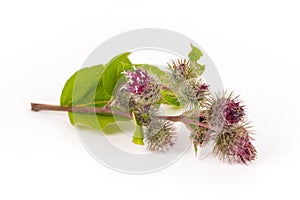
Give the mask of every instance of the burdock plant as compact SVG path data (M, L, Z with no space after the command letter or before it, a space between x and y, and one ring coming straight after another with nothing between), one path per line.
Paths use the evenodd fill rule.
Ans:
M155 66L147 64L132 64L128 57L129 53L125 53L115 57L107 65L97 65L77 71L66 83L61 95L60 105L32 104L32 111L47 110L68 111L70 121L73 125L79 123L105 132L120 121L133 121L136 128L131 139L134 144L145 145L149 151L158 152L164 152L171 151L177 142L177 130L174 126L174 122L180 122L186 125L190 131L190 139L196 152L207 145L213 145L213 152L220 160L232 163L242 163L246 164L256 159L256 150L253 144L253 132L246 117L245 106L239 98L232 93L222 92L213 95L209 90L209 86L201 76L206 67L198 62L203 53L191 44L192 49L187 59L181 59L168 62L166 72ZM177 108L184 108L185 112L177 116L166 116L161 113L161 106L164 104Z
M145 139L147 147L148 150L156 152L164 152L169 150L173 148L176 143L177 137L177 135L176 130L171 121L166 120L161 118L154 118L150 123L150 124L147 128L145 134Z

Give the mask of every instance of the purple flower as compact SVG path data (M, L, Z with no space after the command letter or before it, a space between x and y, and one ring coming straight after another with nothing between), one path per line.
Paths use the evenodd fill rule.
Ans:
M176 78L173 80L177 80L176 82L182 78L187 79L194 78L195 74L194 75L192 67L189 61L185 59L177 59L179 60L174 60L170 63L168 63L168 66L172 73L173 78Z
M199 90L205 91L203 90L208 90L208 88L209 86L204 83L200 85Z
M216 144L213 151L220 159L224 161L228 161L230 163L241 163L246 164L256 159L257 153L255 148L250 141L254 139L249 135L250 133L247 129L242 126L234 126L232 127L227 127L218 135L216 140Z
M140 69L138 69L132 72L130 71L125 72L126 76L127 80L128 78L128 83L127 87L128 91L134 94L139 95L143 94L145 90L146 90L150 83L150 78L147 72Z
M249 139L244 140L246 141L241 140L244 144L239 146L236 153L238 163L242 163L247 164L247 162L251 162L251 161L255 160L256 156L256 151L255 147L254 147Z
M224 111L226 122L226 124L235 124L239 122L244 116L245 115L244 108L244 107L240 105L240 102L236 102L233 100L228 100L226 103L225 111Z
M208 87L210 87L204 83L202 84L196 88L195 89L197 100L198 101L204 100L204 98L207 94L208 96L209 91Z
M244 106L240 100L239 101L238 96L234 96L233 92L228 95L225 93L221 95L215 95L215 97L211 97L209 100L208 115L208 123L212 126L219 129L225 126L235 125L243 121L245 117L245 113Z

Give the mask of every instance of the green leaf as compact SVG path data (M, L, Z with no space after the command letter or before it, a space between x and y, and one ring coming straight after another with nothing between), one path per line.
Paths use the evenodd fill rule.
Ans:
M119 129L114 122L116 122L114 116L110 114L95 114L81 113L77 113L69 112L68 114L71 124L75 125L76 124L80 124L91 127L92 128L102 130L106 133L111 132L109 133L113 132L105 129L109 125L111 129L112 127L110 126L116 126L115 129L117 132ZM121 117L123 116L118 116L117 119L117 121L130 121L131 119L132 118Z
M144 137L144 132L143 127L137 120L134 113L133 114L133 120L135 124L136 129L135 130L133 136L132 141L134 144L143 145L144 145L143 139Z
M128 57L129 53L124 53L114 58L106 65L98 65L86 68L81 69L71 76L64 86L61 96L60 104L63 106L100 107L104 106L111 100L114 89L118 81L124 76L121 72L132 69L132 65ZM96 129L102 129L109 125L116 122L113 116L108 114L100 114L74 113L70 112L69 115L70 122L73 124L77 124L77 123L89 126ZM117 120L131 120L128 118L121 118L121 117Z
M175 106L180 106L180 103L177 97L173 91L171 90L161 90L162 100L161 98L161 103L164 104Z
M122 71L131 69L132 65L128 57L129 53L124 53L114 58L106 65L98 65L78 70L66 83L63 89L60 102L62 106L70 106L74 105L79 106L92 106L101 107L105 105L111 99L113 91L115 87L118 80L123 76Z
M191 63L192 64L196 67L197 73L200 76L205 70L205 65L202 65L198 63L198 61L203 55L203 54L200 49L199 49L191 44L192 51L191 49L191 51L188 55L189 59Z
M96 87L101 76L106 66L102 65L97 65L95 66L84 68L79 70L70 77L67 81L62 91L60 100L60 104L63 106L67 106L78 105L90 102L94 102L95 97L93 91Z
M160 81L164 86L168 86L169 85L168 76L166 72L162 70L158 67L153 65L145 64L138 64L134 66L136 67L147 71L153 75L157 75ZM161 90L161 92L162 98L160 103L178 107L180 106L178 99L175 94L172 90L164 89L165 90Z
M111 98L116 85L118 80L122 77L124 76L121 72L126 71L132 69L132 65L129 59L128 58L129 52L120 55L114 58L108 63L106 68L102 75L102 76L99 81L95 95L95 100L96 102L105 100L109 101Z
M143 137L144 137L143 127L141 126L136 126L136 131L135 129L134 134L132 140L132 141L134 144L143 145L144 145Z
M205 70L205 65L201 65L197 63L196 67L197 65L199 68L199 74L201 75Z
M153 65L145 64L137 64L136 67L147 71L151 74L153 75L157 75L160 81L164 86L168 86L169 85L168 76L166 72L162 70L158 67ZM162 98L160 103L178 107L180 104L175 94L172 90L164 89L165 90L161 90L161 92Z
M191 62L196 63L197 63L197 62L201 57L202 55L203 57L203 53L196 47L191 44L192 51L191 49L191 51L188 55L189 58Z
M168 83L167 78L167 73L159 68L159 67L153 65L145 64L136 64L138 65L134 65L138 68L148 71L150 74L155 75L158 77L161 83L166 84Z

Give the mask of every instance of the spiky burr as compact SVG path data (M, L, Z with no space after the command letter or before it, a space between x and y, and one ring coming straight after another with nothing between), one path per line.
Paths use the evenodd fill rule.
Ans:
M181 104L185 106L190 109L198 109L206 104L206 98L209 94L209 89L207 85L199 78L200 74L197 69L198 67L190 63L188 60L183 59L181 60L175 60L168 64L170 84L171 89L175 92Z
M211 132L210 130L204 127L197 127L191 132L190 137L191 141L192 140L195 150L198 147L203 147L210 143L212 137Z
M148 71L140 70L142 69L137 69L134 71L130 71L124 72L125 75L128 80L127 85L127 90L132 93L140 95L144 93L145 89L149 86L150 82L150 78L147 72Z
M183 79L188 80L192 78L196 78L197 74L196 75L194 67L188 60L184 59L177 59L179 60L174 60L169 63L168 62L168 67L171 79L172 79L172 82L181 82Z
M160 84L158 79L157 76L150 76L147 71L145 71L140 69L136 69L133 71L122 72L126 75L127 81L123 88L124 88L129 92L130 92L135 101L142 105L149 105L157 103L161 98L160 89Z
M177 134L172 122L163 119L157 118L153 120L152 120L148 126L145 132L145 142L147 146L147 149L154 152L163 152L171 150L174 146L176 144Z
M201 107L204 107L207 103L207 98L209 94L209 92L208 85L207 85L204 83L199 82L193 83L195 82L184 81L179 88L179 97L181 102L188 107L192 109L197 109Z
M242 122L245 117L245 111L244 106L238 96L236 96L232 93L227 94L226 91L225 93L212 96L208 99L207 109L206 111L208 119L208 123L217 130L222 130L223 126L227 126L236 124L240 122Z
M193 144L195 151L196 154L197 152L198 147L203 147L211 143L213 139L213 131L208 128L200 126L192 125L185 124L187 128L191 131L190 136L190 138ZM199 122L204 123L206 123L206 118L202 116L199 117Z
M237 125L239 126L232 125L234 126L230 126L224 127L223 131L217 135L216 142L213 152L215 154L219 157L220 160L229 162L230 163L242 163L246 164L250 162L255 160L257 153L255 147L253 146L251 141L254 139L251 136L251 131L243 125Z

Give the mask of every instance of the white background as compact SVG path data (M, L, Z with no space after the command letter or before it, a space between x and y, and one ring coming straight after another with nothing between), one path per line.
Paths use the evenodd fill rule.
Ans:
M0 199L161 199L220 199L299 198L298 183L300 176L299 148L300 134L298 129L299 119L299 86L300 7L296 1L211 1L139 1L31 1L11 1L0 1L0 103ZM65 113L31 113L29 104L31 101L53 103L59 103L60 93L66 79L79 68L91 51L104 41L112 36L128 30L147 27L164 28L179 32L193 39L205 49L217 66L226 88L235 90L247 102L249 115L253 122L257 134L255 144L260 155L256 161L248 166L223 164L212 156L204 160L196 160L191 150L180 160L169 168L153 174L143 175L131 175L118 173L103 166L93 159L81 145L75 130L69 123Z

